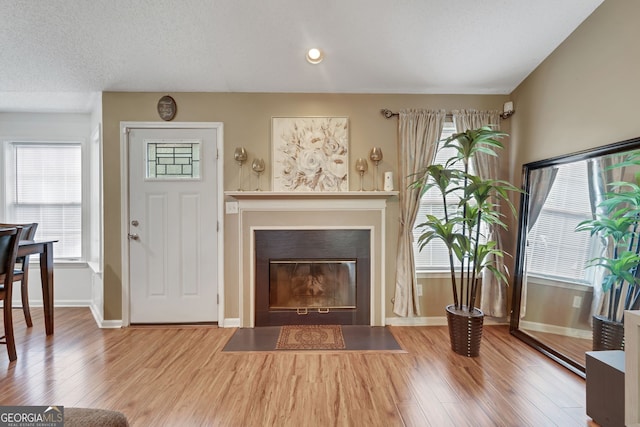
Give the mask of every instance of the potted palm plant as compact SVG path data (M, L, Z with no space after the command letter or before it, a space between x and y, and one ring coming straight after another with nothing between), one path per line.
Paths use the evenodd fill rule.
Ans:
M635 310L640 308L640 241L638 225L640 214L640 173L636 173L634 178L635 182L617 181L609 184L611 191L605 193L604 200L598 205L603 213L596 215L594 219L583 221L576 227L576 231L590 231L591 235L603 239L607 254L589 261L588 266L603 268L606 272L601 285L606 298L603 313L594 313L593 318L593 350L624 350L624 331L623 316L625 310ZM633 152L621 162L609 167L609 169L640 165L640 152Z
M468 356L477 356L479 352L484 314L476 305L483 272L489 269L499 281L507 283L506 272L497 267L495 259L504 257L505 252L496 246L496 242L488 239L489 230L500 228L507 229L507 225L502 221L501 202L505 202L515 217L515 209L509 198L509 192L521 190L507 182L495 179L483 179L479 175L471 173L470 165L475 155L481 153L497 157L497 150L504 148L499 139L507 135L488 126L455 134L440 142L438 150L454 148L456 153L443 164L434 164L425 168L411 185L421 191L420 196L430 189L435 189L443 199L444 211L442 216L427 215L425 221L417 225L420 232L418 246L420 250L435 239L442 241L448 252L453 301L446 309L452 348L454 352Z

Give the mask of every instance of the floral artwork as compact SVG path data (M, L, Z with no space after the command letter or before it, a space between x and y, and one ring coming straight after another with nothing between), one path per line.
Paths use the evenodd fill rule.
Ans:
M303 117L299 118L272 118L273 180L273 191L348 191L348 117Z

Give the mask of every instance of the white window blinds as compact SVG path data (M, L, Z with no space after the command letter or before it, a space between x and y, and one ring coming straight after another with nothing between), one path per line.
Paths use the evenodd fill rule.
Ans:
M8 189L9 214L13 222L38 222L36 238L42 240L59 240L55 245L54 255L56 259L78 259L82 257L82 184L81 145L77 143L13 143L13 177L8 177L12 182L12 188Z
M586 269L587 261L593 257L593 241L590 236L589 232L576 232L575 227L582 221L592 218L590 203L586 161L565 164L560 168L543 208L527 239L528 273L540 276L576 283L590 283L588 276L591 269Z
M444 214L444 205L440 194L437 189L431 189L422 196L419 209L413 231L414 240L413 244L416 270L449 270L449 264L448 252L445 245L441 241L434 239L420 251L418 249L418 239L423 230L417 227L420 223L424 222L427 214L434 215L441 218ZM446 160L452 157L456 154L455 148L448 148L437 151L433 164L444 164ZM448 138L456 132L455 126L453 122L445 122L441 136L441 140ZM449 198L454 204L458 200L455 196Z

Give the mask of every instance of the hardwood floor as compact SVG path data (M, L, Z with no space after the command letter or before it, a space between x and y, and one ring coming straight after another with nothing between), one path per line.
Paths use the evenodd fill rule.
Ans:
M57 308L55 314L55 335L45 338L42 310L36 308L32 310L34 327L27 330L19 309L14 312L18 360L9 364L6 349L0 347L0 405L57 405L111 409L125 412L132 426L460 426L595 426L585 414L585 385L584 381L509 335L507 326L486 326L480 358L468 358L456 355L450 351L446 327L391 327L392 333L408 353L311 353L295 352L221 353L222 348L235 330L212 327L99 329L87 308Z
M559 351L568 357L584 366L586 365L586 352L593 350L593 343L592 339L584 339L555 334L536 331L522 330L533 337Z

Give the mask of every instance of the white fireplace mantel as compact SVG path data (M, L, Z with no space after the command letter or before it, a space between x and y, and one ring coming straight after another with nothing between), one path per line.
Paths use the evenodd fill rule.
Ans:
M237 214L238 270L239 289L238 300L240 318L237 323L241 327L254 327L255 294L254 235L255 230L284 229L298 230L305 229L369 229L371 234L371 326L385 326L385 250L386 242L385 231L387 200L398 195L397 191L300 192L240 191L226 191L226 214Z
M321 211L332 210L385 209L387 199L398 196L398 191L369 191L329 192L281 192L259 191L226 191L225 196L235 199L239 204L239 210L296 210L310 210Z
M385 209L387 199L398 196L398 191L360 191L338 192L281 192L259 191L226 191L224 195L239 201L239 211L246 210L310 210L321 211L332 210Z
M387 198L398 195L398 191L357 191L335 192L283 192L261 191L225 191L224 195L239 199L327 199L336 198L340 199L347 198L363 199L370 198Z

